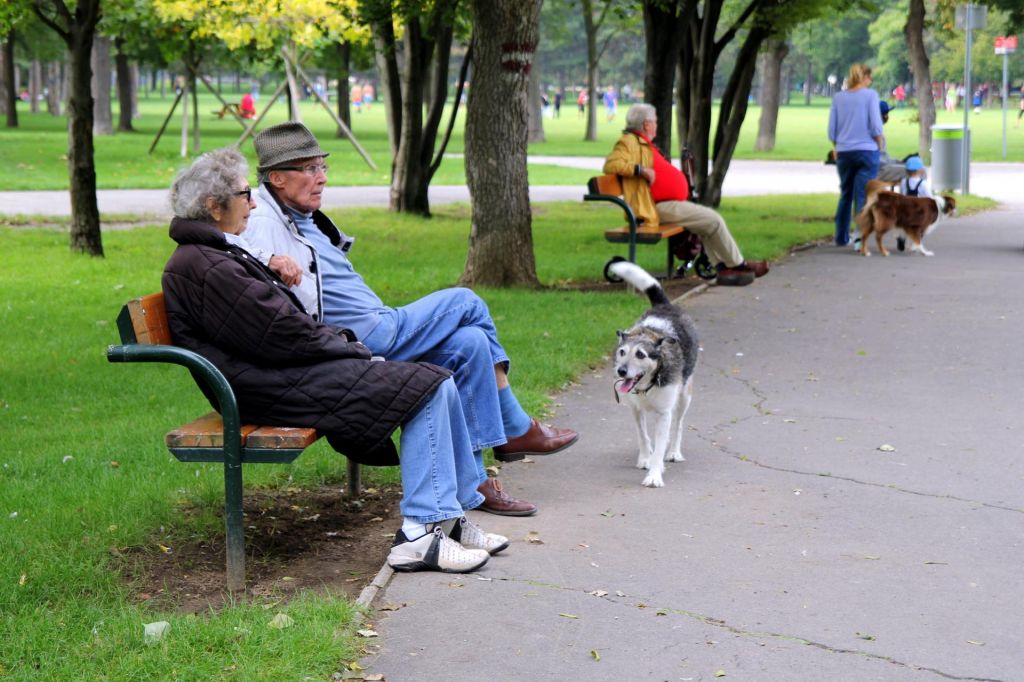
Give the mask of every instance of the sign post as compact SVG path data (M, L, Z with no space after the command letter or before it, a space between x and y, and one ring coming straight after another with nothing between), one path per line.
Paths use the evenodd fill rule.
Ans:
M970 104L973 93L971 82L972 47L973 39L972 30L985 28L987 24L987 6L967 3L956 6L955 27L965 29L966 45L964 75L964 99L963 103L964 111L964 144L961 169L961 192L965 194L969 193L969 175L971 148L971 137L968 120L970 109Z
M1008 74L1008 55L1014 53L1017 47L1017 35L1012 36L1001 36L994 39L995 54L1003 56L1002 105L1002 158L1007 159L1007 112L1009 95Z

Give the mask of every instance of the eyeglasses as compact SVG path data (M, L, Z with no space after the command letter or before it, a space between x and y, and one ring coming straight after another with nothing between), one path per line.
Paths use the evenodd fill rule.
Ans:
M233 193L233 196L245 196L247 202L251 201L252 191L251 186L244 189Z
M329 169L328 164L309 164L311 165L300 166L279 166L270 170L295 171L299 171L309 176L315 176L321 172L326 175Z

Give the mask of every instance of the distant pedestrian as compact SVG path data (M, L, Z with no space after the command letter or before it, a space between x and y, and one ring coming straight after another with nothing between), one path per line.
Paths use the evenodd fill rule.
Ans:
M363 91L362 100L364 109L369 112L374 101L375 97L375 89L371 83L367 83L363 85Z
M835 94L832 99L828 127L828 136L833 145L833 154L840 180L840 196L835 217L835 242L839 247L851 243L849 230L852 214L860 211L864 204L867 182L878 174L880 158L880 150L884 148L883 124L878 93L871 88L872 74L870 67L863 64L855 64L851 67L847 83L847 89ZM859 246L859 235L854 235L854 246Z
M554 96L554 117L556 118L560 117L560 111L562 103L564 99L565 93L564 87L559 86Z
M606 111L607 121L612 121L615 117L617 101L617 96L613 86L609 85L606 90L603 96L603 100Z
M1019 94L1020 94L1019 109L1017 120L1014 128L1019 128L1022 116L1024 118L1024 82L1022 82Z
M589 97L586 87L581 89L577 98L578 110L578 118L582 118L585 116L585 112Z
M954 84L949 84L946 91L945 100L945 107L948 112L955 112L958 98L957 86Z
M361 113L362 109L363 95L363 87L357 83L351 87L350 94L350 103L357 113Z
M895 108L900 109L904 108L905 105L906 93L905 89L902 83L896 86L892 93L896 103Z

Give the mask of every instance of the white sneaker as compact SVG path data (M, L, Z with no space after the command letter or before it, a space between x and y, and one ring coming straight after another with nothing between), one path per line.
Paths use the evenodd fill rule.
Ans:
M406 572L429 570L458 573L472 572L482 566L489 560L489 554L483 549L468 549L446 536L439 525L433 531L415 540L409 540L401 529L397 533L387 561L394 570Z
M509 546L509 538L500 535L486 532L479 526L464 516L457 521L451 531L451 538L467 549L481 549L493 555L501 551Z

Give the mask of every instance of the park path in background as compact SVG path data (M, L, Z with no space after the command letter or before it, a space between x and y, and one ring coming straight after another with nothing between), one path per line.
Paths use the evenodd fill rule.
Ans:
M738 161L732 161L723 186L723 196L822 193L838 193L838 182L835 167L816 162L786 161ZM1004 203L1024 204L1024 194L1021 190L1021 178L1024 174L1024 164L998 163L976 163L972 165L971 188L974 194L990 197ZM99 208L102 213L150 214L169 218L168 191L159 189L113 190L97 190ZM0 192L0 214L17 215L70 216L70 199L67 190ZM387 207L390 188L379 186L343 187L327 186L324 193L324 208L331 209L366 207ZM581 185L563 186L530 186L531 200L535 202L581 200L586 189ZM559 157L529 156L527 162L590 170L599 175L604 159L595 157ZM469 203L469 193L465 186L434 186L429 189L430 204Z

